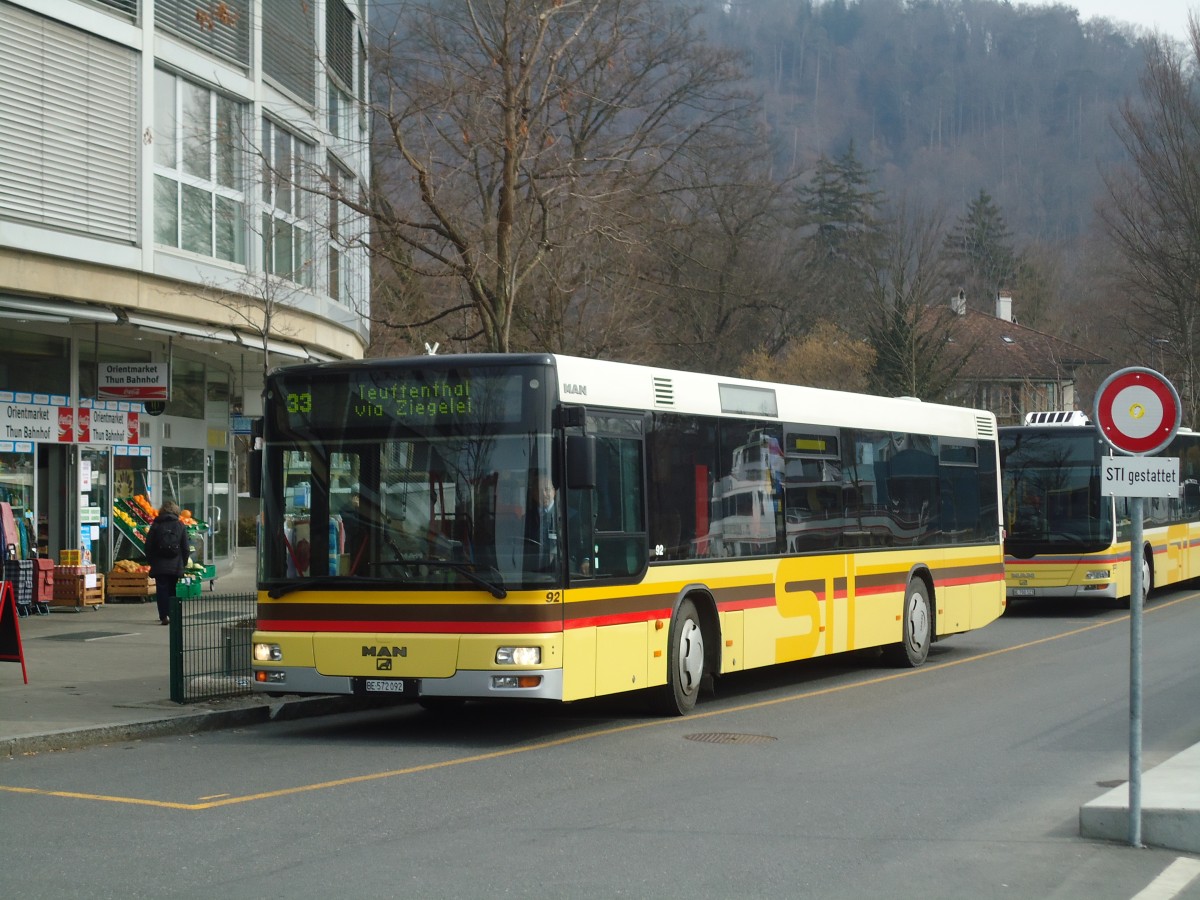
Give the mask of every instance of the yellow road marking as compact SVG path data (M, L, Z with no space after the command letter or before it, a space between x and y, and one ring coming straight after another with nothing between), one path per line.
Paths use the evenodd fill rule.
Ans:
M679 719L672 718L633 723L507 749L385 771L239 796L215 795L219 799L201 798L202 802L188 803L0 785L0 790L12 793L153 807L189 811L200 811L420 773L547 749L636 730L680 723ZM746 703L731 707L691 713L683 721L693 721L813 698L938 671L942 669L974 662L1056 641L1129 620L1127 615L1012 646L961 659L894 673L858 682L806 691L788 696ZM1200 593L1193 593L1145 610L1151 613L1200 597Z

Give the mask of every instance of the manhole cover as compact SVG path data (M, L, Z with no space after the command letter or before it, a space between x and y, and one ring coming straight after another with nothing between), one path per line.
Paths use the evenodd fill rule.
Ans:
M714 733L697 733L684 736L688 740L699 742L729 744L750 744L770 742L778 739L768 735L733 733L716 732Z
M69 641L88 641L112 637L122 636L126 636L131 633L96 631L87 631L83 632L78 632L44 636L40 639L46 640Z

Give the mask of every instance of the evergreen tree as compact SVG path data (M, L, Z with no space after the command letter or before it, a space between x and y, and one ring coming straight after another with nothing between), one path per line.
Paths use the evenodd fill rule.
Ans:
M858 158L852 141L843 153L833 158L821 156L808 183L798 190L796 223L800 233L798 263L793 282L797 288L789 308L782 317L772 349L777 351L798 332L807 332L818 320L831 320L849 329L861 320L867 285L866 273L872 270L879 255L882 229L878 211L882 194L871 187L873 174Z
M852 141L844 153L832 159L823 154L817 161L815 171L808 185L800 189L801 223L814 228L808 242L813 251L809 255L811 262L817 265L829 260L855 258L879 235L879 223L875 213L881 193L870 189L872 174L856 156Z
M994 307L995 298L1001 290L1012 287L1011 283L1017 275L1021 260L1012 245L1012 235L999 208L987 192L981 189L978 197L969 204L966 214L960 218L946 240L946 251L948 256L951 276L966 293L969 301L990 312Z

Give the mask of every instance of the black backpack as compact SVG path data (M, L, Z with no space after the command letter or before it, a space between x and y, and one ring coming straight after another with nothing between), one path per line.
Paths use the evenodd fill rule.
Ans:
M158 532L154 550L156 557L164 560L178 558L180 554L181 534L182 529L178 523L165 523Z

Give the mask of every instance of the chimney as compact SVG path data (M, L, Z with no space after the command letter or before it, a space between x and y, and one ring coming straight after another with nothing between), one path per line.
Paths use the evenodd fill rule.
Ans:
M951 298L950 305L954 313L959 316L965 316L967 305L965 291L960 289L957 296Z
M996 302L996 318L1008 322L1012 322L1012 298L1010 295L998 294Z

